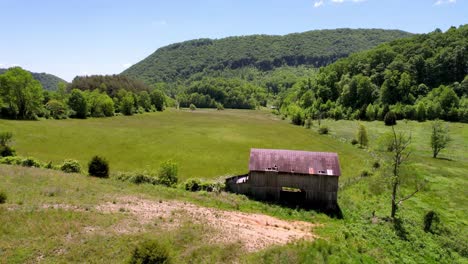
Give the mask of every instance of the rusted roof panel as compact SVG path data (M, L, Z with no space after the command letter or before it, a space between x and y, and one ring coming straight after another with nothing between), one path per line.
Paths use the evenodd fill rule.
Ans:
M340 176L341 172L337 153L325 152L317 152L299 151L272 149L251 149L249 167L249 171L273 171L304 174L321 175Z

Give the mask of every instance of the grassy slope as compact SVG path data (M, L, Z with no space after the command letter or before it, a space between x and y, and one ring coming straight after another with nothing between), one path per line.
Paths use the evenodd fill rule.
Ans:
M42 255L48 262L101 261L111 258L124 260L136 242L145 237L155 237L171 243L179 261L216 262L236 261L258 263L289 263L293 262L326 263L380 262L387 263L466 263L466 249L468 200L466 176L468 172L467 154L468 130L465 124L449 124L454 141L450 149L441 153L441 157L450 159L432 159L428 147L429 123L400 122L396 129L409 129L413 132L414 148L409 165L405 170L406 175L428 179L430 183L426 189L404 203L400 209L401 227L397 229L383 219L390 211L389 191L380 176L386 169L377 170L374 175L339 189L339 203L345 217L342 221L321 214L294 210L247 200L240 196L224 194L189 193L184 191L146 185L138 186L111 180L100 180L78 175L63 175L57 172L0 166L0 189L6 190L9 198L7 205L0 205L0 222L7 223L0 226L0 261L17 262L36 259ZM2 121L2 125L12 124L17 137L19 154L25 154L20 141L34 142L39 147L38 140L22 130L46 129L44 135L51 135L59 124L75 124L70 128L65 128L63 134L72 133L80 125L80 133L92 133L97 136L97 131L109 126L114 128L113 138L121 138L134 133L146 134L143 130L120 127L129 134L118 132L119 124L137 124L140 128L157 126L166 122L165 127L190 128L182 140L182 131L172 134L193 148L195 139L206 143L204 159L211 159L214 153L223 154L227 148L239 151L240 161L230 155L218 157L230 161L213 163L214 171L222 171L225 165L246 167L249 143L259 147L281 147L316 150L338 150L344 173L341 184L358 175L363 168L369 170L373 159L368 152L352 146L348 143L356 131L356 121L325 121L332 130L332 136L319 136L314 132L278 121L263 112L225 111L173 112L107 119L27 122ZM323 223L324 227L316 231L325 239L315 243L299 243L270 249L254 254L245 255L235 246L210 246L203 243L202 234L208 232L190 223L172 234L154 227L145 227L147 232L124 235L107 232L85 233L86 226L97 226L105 230L125 217L124 213L110 217L90 211L70 212L59 210L40 210L42 204L66 203L88 208L122 195L139 195L154 199L178 199L212 207L250 212L260 212L286 219L297 219ZM423 216L428 210L435 210L440 216L443 228L448 230L440 236L422 232ZM376 147L378 136L390 129L379 122L367 122L372 147ZM197 168L192 158L200 158L194 150L188 160L178 159L181 168L190 165ZM408 193L414 185L408 178L403 185L403 192ZM54 144L52 139L42 137L43 148ZM216 135L226 141L219 151L216 143ZM54 152L41 153L36 151L38 157L49 157ZM63 145L56 150L70 148L71 138ZM371 215L374 210L378 223L372 223ZM159 131L158 136L170 137L166 131ZM19 206L19 211L9 211L5 208ZM101 123L101 128L91 128L94 123ZM246 138L266 134L264 138ZM224 128L227 135L217 133ZM65 151L61 150L63 158L68 157ZM221 174L212 172L211 177ZM181 149L185 156L190 154ZM84 145L84 150L92 145ZM189 176L202 176L194 173Z
M124 116L106 119L70 120L47 120L35 122L0 120L0 130L8 130L13 132L18 155L35 157L44 161L62 162L65 158L78 159L83 166L94 155L99 154L109 159L112 170L124 171L157 169L162 161L172 159L179 163L180 175L182 179L193 177L210 178L232 174L242 174L248 172L248 161L250 148L280 148L338 152L342 163L351 165L343 167L345 177L355 174L366 154L362 153L351 155L355 150L350 146L337 144L329 140L283 122L279 122L267 112L257 111L227 110L223 111L209 110L185 111L170 110L160 113L152 113L128 117Z

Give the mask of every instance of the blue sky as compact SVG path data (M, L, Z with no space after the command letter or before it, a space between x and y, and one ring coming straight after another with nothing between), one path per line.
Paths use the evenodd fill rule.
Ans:
M30 71L51 73L70 81L77 75L104 74L116 74L154 52L158 48L171 43L197 38L218 38L235 35L266 34L283 34L306 31L315 29L350 28L371 28L400 29L415 33L426 33L438 28L445 30L450 27L468 23L468 0L268 0L171 0L165 1L135 0L131 1L109 0L0 0L0 10L2 25L0 43L0 68L18 65Z

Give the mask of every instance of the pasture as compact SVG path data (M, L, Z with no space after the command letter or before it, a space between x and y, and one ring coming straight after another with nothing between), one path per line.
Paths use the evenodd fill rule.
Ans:
M213 110L200 110L192 111L170 109L161 113L150 113L132 116L119 116L111 118L94 118L83 120L78 119L29 121L0 120L0 129L14 132L14 147L19 155L34 157L45 162L59 163L66 159L77 159L84 167L93 155L101 155L109 160L112 171L154 170L158 168L161 162L170 159L179 164L179 178L184 179L193 177L209 179L227 175L243 174L248 172L248 161L250 148L279 148L318 151L330 151L339 153L341 162L351 166L343 166L344 175L352 175L362 163L366 153L354 153L355 149L345 144L339 144L326 137L321 137L303 128L291 125L264 111L230 110L219 111Z
M317 212L252 201L241 195L202 192L194 193L177 188L169 188L147 184L137 185L112 179L99 179L77 174L65 174L55 171L0 165L0 191L4 191L8 198L0 207L0 237L0 262L16 263L29 262L100 262L110 259L125 261L136 244L144 239L153 238L169 244L177 262L292 263L339 263L344 260L351 263L467 263L468 189L468 125L458 123L448 123L453 140L448 149L441 151L439 159L432 159L430 145L430 123L398 121L397 130L412 133L412 152L408 161L403 167L401 193L405 196L413 191L417 181L424 180L428 182L424 189L400 205L396 222L387 221L390 213L389 153L382 150L381 136L391 130L380 122L362 122L368 129L370 143L368 148L362 149L349 143L355 136L358 122L322 120L330 129L330 135L318 135L316 121L311 129L295 126L265 111L207 110L188 111L171 109L162 113L152 113L127 117L80 120L43 120L35 122L0 120L0 130L13 131L18 154L58 163L68 158L77 159L84 165L94 153L102 155L110 160L111 170L126 171L156 169L161 161L171 159L179 163L179 178L216 178L224 175L246 173L250 148L280 148L338 152L343 172L337 200L345 218L336 219ZM249 244L212 227L213 219L222 219L229 213L262 214L288 221L304 221L315 227L306 230L318 238L268 246L252 251L244 251ZM151 208L173 203L179 208L166 215L157 215L142 222L135 207L142 203L146 208L143 212L151 212ZM434 232L424 232L424 215L430 211L436 212L439 218ZM198 212L215 212L201 222L190 215L190 207L199 206ZM211 243L220 234L227 239L221 243ZM371 168L374 161L380 161L380 169ZM261 228L273 228L267 223ZM370 173L362 177L364 169Z

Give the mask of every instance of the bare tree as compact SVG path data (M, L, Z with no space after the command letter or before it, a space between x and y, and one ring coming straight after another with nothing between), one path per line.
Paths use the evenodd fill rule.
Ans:
M411 134L408 136L401 132L397 133L392 125L392 136L393 136L390 148L392 152L392 178L391 185L392 189L391 210L391 218L394 219L399 205L404 201L412 197L424 187L425 183L421 185L417 185L416 190L408 195L404 197L399 198L399 189L401 182L400 168L403 163L408 160L411 153L409 149L411 142Z

